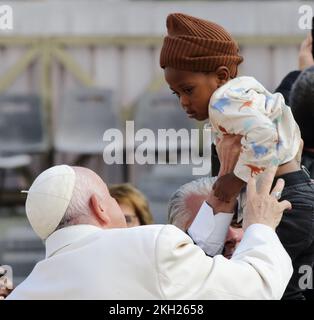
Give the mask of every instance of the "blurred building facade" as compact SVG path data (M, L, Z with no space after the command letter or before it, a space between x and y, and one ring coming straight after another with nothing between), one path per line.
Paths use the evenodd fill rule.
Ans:
M274 89L286 73L297 68L298 47L308 31L301 28L300 21L306 9L314 9L314 3L310 1L144 1L68 0L64 1L52 0L40 1L9 1L13 14L13 30L0 30L0 95L38 96L42 100L43 124L48 144L47 149L58 151L55 141L60 140L57 121L64 109L64 102L70 92L78 92L95 87L111 91L114 96L114 106L123 129L124 123L146 92L155 92L164 91L166 86L159 64L159 54L163 37L166 33L166 16L172 12L181 12L211 20L222 25L238 40L244 60L240 67L239 74L254 76L270 90ZM108 182L117 182L128 179L119 166L117 170L108 170L113 173ZM46 159L48 164L64 162L70 163L73 158L51 157L51 153ZM42 169L32 160L33 166L38 167L38 172ZM82 126L82 136L86 135ZM6 100L15 99L7 96ZM102 162L99 167L105 167Z

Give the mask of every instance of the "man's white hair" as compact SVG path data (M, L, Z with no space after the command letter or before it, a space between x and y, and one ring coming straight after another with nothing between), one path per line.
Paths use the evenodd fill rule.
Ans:
M74 167L75 175L75 184L71 200L63 217L58 226L56 230L63 228L67 226L73 225L81 223L87 223L90 218L90 199L93 194L97 194L101 197L102 190L99 189L99 185L93 179L91 174L89 174L88 170L84 168L80 168Z
M176 191L172 195L169 201L168 208L168 223L172 224L184 231L186 231L185 228L187 221L189 221L191 213L186 206L186 200L188 196L192 195L208 196L212 189L213 185L217 179L217 177L204 177L194 180L183 185Z

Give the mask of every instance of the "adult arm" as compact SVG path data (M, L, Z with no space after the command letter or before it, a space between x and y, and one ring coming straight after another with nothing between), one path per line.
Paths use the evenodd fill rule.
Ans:
M161 293L163 298L168 299L280 299L292 274L292 267L291 260L279 240L274 230L281 218L283 210L291 206L287 201L279 202L269 194L276 168L266 175L259 193L257 193L255 183L249 182L248 207L244 217L245 234L233 257L229 260L220 255L210 258L198 247L194 245L189 237L174 226L166 226L161 230L156 243L156 265ZM274 191L280 191L283 187L283 181L279 179ZM258 206L251 208L252 201L258 200Z
M187 232L193 240L195 244L199 246L207 255L212 257L218 254L222 253L228 229L233 217L233 208L228 212L223 212L221 211L214 214L212 207L205 200L200 209L192 223Z

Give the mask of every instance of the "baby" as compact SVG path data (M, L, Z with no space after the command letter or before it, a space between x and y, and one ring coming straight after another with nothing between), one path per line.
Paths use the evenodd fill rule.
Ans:
M160 65L164 70L165 78L174 94L177 95L183 108L189 117L202 121L208 119L217 137L217 142L224 138L241 139L237 157L233 157L231 153L226 157L228 150L224 150L224 157L228 163L222 162L219 177L213 187L215 196L226 202L239 194L250 177L259 175L269 166L278 166L274 183L280 178L286 182L282 194L274 193L275 197L287 200L292 204L292 208L288 213L284 213L276 232L293 262L294 272L283 297L285 299L304 299L300 268L305 265L313 267L314 261L314 185L306 172L301 170L297 157L302 144L299 128L294 119L290 109L285 103L283 96L279 93L273 94L268 91L253 77L237 77L238 65L244 60L238 53L238 46L229 34L220 25L183 14L170 14L167 19L168 34L164 40L160 58ZM245 197L245 193L241 192L241 196Z
M237 77L238 65L244 60L238 53L238 46L227 31L217 24L180 13L168 15L167 22L168 35L165 37L160 57L160 65L164 70L165 78L174 94L177 95L183 108L190 118L194 118L201 121L209 118L212 127L219 140L226 134L241 135L241 152L233 172L220 172L220 177L214 186L215 194L220 200L227 201L238 194L245 185L250 177L261 173L270 165L280 166L288 163L291 171L300 170L294 159L298 152L301 142L300 130L294 119L290 109L285 103L283 96L279 93L273 94L268 91L253 77Z

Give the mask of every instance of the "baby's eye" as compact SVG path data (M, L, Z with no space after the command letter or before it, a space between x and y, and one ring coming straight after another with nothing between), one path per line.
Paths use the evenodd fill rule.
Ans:
M193 87L189 87L184 89L184 93L188 94L192 94L193 92L194 87L193 89Z
M174 91L172 91L172 94L176 95L178 98L180 97L178 93Z

